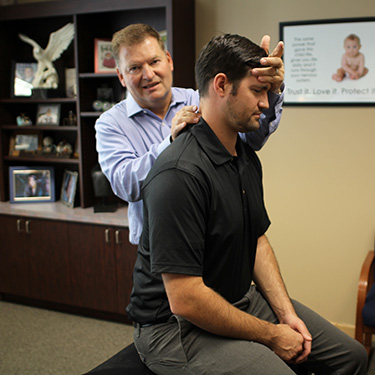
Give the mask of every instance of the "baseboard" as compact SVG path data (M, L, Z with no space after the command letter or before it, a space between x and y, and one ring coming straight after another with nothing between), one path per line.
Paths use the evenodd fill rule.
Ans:
M332 322L332 324L350 336L354 338L355 334L355 326L353 325L341 323L338 323Z

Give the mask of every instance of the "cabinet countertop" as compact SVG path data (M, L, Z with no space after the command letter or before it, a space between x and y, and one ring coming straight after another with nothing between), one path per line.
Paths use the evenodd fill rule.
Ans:
M25 216L35 218L57 220L77 222L115 226L128 227L128 206L119 206L115 212L106 212L94 213L93 207L87 208L82 208L78 207L74 208L69 207L60 202L50 203L18 203L0 202L0 214L3 214L15 216Z

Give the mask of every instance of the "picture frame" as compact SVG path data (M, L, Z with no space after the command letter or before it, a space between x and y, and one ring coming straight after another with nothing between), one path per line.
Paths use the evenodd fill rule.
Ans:
M55 191L54 168L50 167L36 166L38 167L12 166L9 169L10 197L10 203L26 203L55 202Z
M95 73L116 73L116 63L112 53L111 40L109 39L105 39L95 38L94 43L94 69Z
M42 149L42 137L40 132L24 131L14 131L10 138L9 151L9 156L13 156L30 155L39 153Z
M63 177L61 190L61 194L60 198L63 204L67 205L69 207L74 208L75 199L78 181L78 172L74 171L66 170L65 169Z
M284 80L285 82L284 105L319 105L338 106L343 105L366 106L375 105L375 52L373 48L373 36L375 32L375 17L370 18L358 18L323 20L315 20L280 23L280 40L284 40L284 53L283 57L285 70ZM348 56L344 47L351 44L361 48L356 55ZM361 68L349 74L348 63L354 67L358 66Z
M37 114L36 125L46 125L59 126L60 120L60 118L61 104L40 104L38 105Z
M37 69L38 64L35 62L16 62L12 62L11 87L11 97L31 97L33 88L33 82Z

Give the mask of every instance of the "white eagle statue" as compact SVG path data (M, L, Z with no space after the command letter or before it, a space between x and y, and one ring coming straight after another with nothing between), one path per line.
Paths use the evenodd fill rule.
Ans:
M41 48L39 44L25 35L23 34L19 34L20 39L29 44L33 47L33 55L38 63L37 71L32 84L34 88L52 88L57 89L59 81L57 72L53 64L53 61L57 60L68 47L74 37L74 26L71 22L56 31L51 33L49 39L47 47L45 49Z

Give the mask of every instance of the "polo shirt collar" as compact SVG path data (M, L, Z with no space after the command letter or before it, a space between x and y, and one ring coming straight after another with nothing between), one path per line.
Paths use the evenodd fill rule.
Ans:
M145 109L140 106L135 100L129 92L126 99L126 103L127 117L131 117L139 113L144 111ZM175 105L182 103L187 103L187 100L182 93L177 90L172 89L172 94L171 103L169 107L170 108Z
M219 140L216 135L202 117L198 124L192 127L192 133L196 138L201 147L214 164L221 165L233 160L233 157ZM242 143L238 137L236 148L242 154Z

